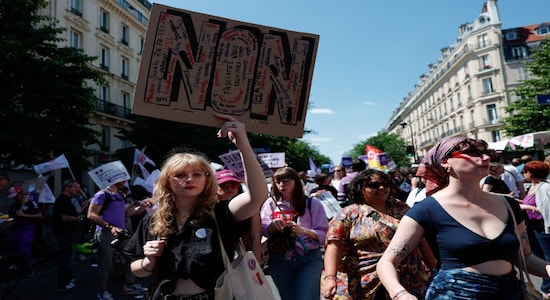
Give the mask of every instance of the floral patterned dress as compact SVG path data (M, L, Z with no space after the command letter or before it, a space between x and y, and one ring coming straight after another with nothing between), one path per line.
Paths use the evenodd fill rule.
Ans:
M335 217L330 222L327 237L327 242L338 241L345 245L343 250L344 256L338 267L337 282L337 292L334 298L338 300L357 299L374 299L376 293L382 286L376 272L376 266L387 247L397 228L399 221L409 208L405 203L394 200L387 200L386 206L389 214L384 214L365 204L353 204L346 207ZM421 298L423 294L425 285L428 278L427 269L422 261L420 251L416 247L398 268L400 275L400 281L407 290ZM377 299L384 299L378 295Z

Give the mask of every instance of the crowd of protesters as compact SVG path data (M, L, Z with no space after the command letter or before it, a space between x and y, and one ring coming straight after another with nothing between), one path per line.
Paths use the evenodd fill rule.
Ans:
M475 148L485 144L473 141L466 148L443 153L436 161L423 160L419 168L397 169L384 172L368 168L368 163L355 159L350 166L339 165L310 177L306 171L298 171L288 167L277 170L273 178L262 209L253 214L252 223L248 223L244 240L247 250L253 251L259 263L264 266L266 274L271 275L282 300L314 298L329 299L436 299L435 294L456 293L461 290L445 285L445 278L457 275L450 269L440 272L449 257L442 257L440 251L445 246L436 244L430 231L430 244L423 238L413 245L395 244L391 238L397 233L400 238L404 233L397 231L404 216L408 227L415 225L427 230L425 223L418 223L420 207L407 211L437 191L457 185L453 180L463 172L469 172L463 164L479 163L487 172L478 176L479 192L509 196L524 213L518 216L518 224L524 226L529 245L525 250L542 260L550 261L550 231L550 186L548 182L550 158L543 162L526 155L518 159L500 160ZM154 209L154 196L142 186L121 182L90 196L90 213L85 214L98 227L87 233L81 228L83 199L88 198L76 180L65 180L55 202L50 204L38 203L38 193L23 190L21 182L12 182L7 173L0 173L0 205L3 247L21 254L24 259L26 278L34 275L33 266L42 259L57 256L59 263L57 292L68 292L78 288L78 274L72 273L72 264L80 255L81 259L94 259L98 264L98 299L114 299L106 288L115 264L126 272L121 294L145 294L149 289L136 283L130 267L131 260L124 254L125 239L138 229L140 221ZM248 190L247 185L228 169L214 169L218 201L229 200ZM318 198L326 191L343 207L334 218L327 219ZM442 180L433 185L433 172L426 175L426 166L443 171ZM550 296L550 280L545 278L538 290ZM287 226L294 231L291 235L278 237ZM406 258L391 256L405 251L399 247L407 247ZM393 277L392 262L401 276ZM543 271L536 269L537 276L548 277ZM89 247L88 256L78 247ZM121 238L122 242L117 248L112 246ZM435 286L428 278L437 278ZM298 281L302 288L294 289ZM102 210L102 206L109 207L107 212ZM448 159L457 159L452 165ZM283 242L279 245L274 242L278 239ZM472 267L466 262L463 267ZM443 210L447 207L443 200Z

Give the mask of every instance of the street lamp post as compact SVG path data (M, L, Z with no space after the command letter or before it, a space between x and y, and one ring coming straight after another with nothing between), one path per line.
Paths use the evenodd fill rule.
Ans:
M401 125L404 130L407 125L409 125L410 130L411 142L413 157L415 163L417 159L416 151L414 143L414 140L412 126L406 122L404 120L403 122L399 124Z

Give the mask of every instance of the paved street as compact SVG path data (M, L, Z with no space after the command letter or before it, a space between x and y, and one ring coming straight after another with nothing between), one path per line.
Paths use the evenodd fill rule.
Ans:
M77 260L74 266L74 274L79 282L80 287L77 291L63 292L57 292L57 257L50 257L36 264L35 268L36 272L35 276L29 279L23 279L13 293L6 298L2 298L6 290L5 286L0 284L0 300L29 300L42 299L47 300L51 299L62 300L70 299L89 300L96 300L96 272L95 261L90 257L83 261ZM113 272L114 275L109 284L108 290L111 292L116 300L147 299L143 296L125 295L121 295L124 274L119 268ZM150 278L137 278L136 282L140 283L144 286L148 286ZM274 287L274 293L278 297L278 293ZM269 276L267 280L272 280Z
M89 258L83 261L77 260L74 269L74 274L78 281L80 286L79 290L67 292L57 292L57 257L50 257L36 264L35 269L36 273L34 277L27 279L23 279L19 285L11 295L5 300L57 299L62 300L66 299L93 300L97 299L96 276L96 267L91 265L96 262ZM112 273L116 275L111 279L108 289L113 295L115 299L145 299L145 296L140 296L121 295L123 280L123 273L117 272ZM147 279L142 278L138 278L137 281L146 287L148 283ZM6 289L2 286L1 293L3 295Z
M76 260L74 268L75 276L81 285L79 290L61 293L56 291L57 285L57 274L56 257L50 257L36 264L36 273L34 277L27 279L23 279L19 285L11 295L5 299L0 297L3 300L26 300L43 299L47 300L51 299L62 300L70 299L89 300L96 300L96 285L95 283L96 269L93 265L95 261L89 257L85 261ZM146 299L142 296L126 295L121 295L121 291L123 282L123 273L114 271L114 276L111 280L108 290L113 294L115 299L127 300L136 299ZM532 279L536 288L540 287L541 278L533 276ZM148 283L148 278L138 278L136 281L147 287ZM5 289L3 285L0 285L0 295L4 295Z

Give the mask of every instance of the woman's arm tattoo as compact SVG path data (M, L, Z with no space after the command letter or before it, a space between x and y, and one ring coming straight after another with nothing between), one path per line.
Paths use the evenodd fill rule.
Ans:
M411 249L409 245L407 244L408 240L404 240L404 241L395 246L390 249L391 252L400 257L404 257L407 256Z

